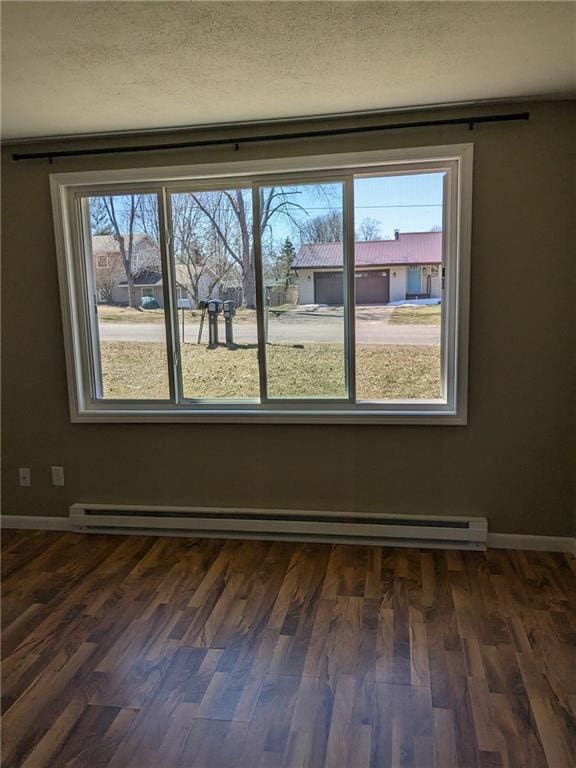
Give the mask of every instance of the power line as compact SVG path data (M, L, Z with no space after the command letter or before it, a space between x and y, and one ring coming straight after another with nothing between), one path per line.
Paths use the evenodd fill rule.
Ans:
M392 208L406 208L443 207L442 203L438 204L409 204L387 205L354 205L355 209L369 209ZM340 212L339 208L324 206L303 206L307 210L326 210Z

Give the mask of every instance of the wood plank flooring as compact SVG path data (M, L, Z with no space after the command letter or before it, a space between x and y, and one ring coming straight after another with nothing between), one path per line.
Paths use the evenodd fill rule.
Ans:
M576 765L576 561L569 555L495 550L479 553L285 543L8 531L3 534L3 768L362 768L370 766L402 768L570 768Z

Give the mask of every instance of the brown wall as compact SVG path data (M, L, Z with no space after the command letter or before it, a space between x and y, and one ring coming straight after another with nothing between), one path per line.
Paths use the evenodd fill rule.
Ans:
M66 516L68 504L75 501L340 509L413 513L486 515L492 531L560 535L570 534L574 522L572 421L574 330L575 201L573 167L569 158L575 139L575 103L542 103L476 108L475 112L531 110L531 121L479 127L472 132L462 128L431 129L241 148L238 154L228 148L114 157L14 163L6 147L3 160L3 469L4 513ZM149 165L183 164L218 160L466 142L475 143L471 308L470 407L468 427L415 426L157 425L70 424L69 419L48 174L53 172ZM65 466L66 488L50 486L50 464ZM17 466L32 467L33 487L17 487ZM470 112L450 109L447 116Z

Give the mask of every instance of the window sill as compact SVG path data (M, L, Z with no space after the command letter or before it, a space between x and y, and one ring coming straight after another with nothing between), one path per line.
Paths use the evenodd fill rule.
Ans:
M375 424L428 425L467 425L467 414L457 413L444 404L437 403L435 407L382 409L355 407L320 411L305 410L296 408L282 409L273 407L253 409L193 409L184 407L165 409L128 409L108 407L76 412L71 417L72 423L223 423L280 424L360 424L371 425Z

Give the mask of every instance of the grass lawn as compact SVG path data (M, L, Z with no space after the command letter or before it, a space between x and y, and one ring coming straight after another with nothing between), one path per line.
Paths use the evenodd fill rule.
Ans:
M417 324L440 325L441 317L441 304L435 305L410 306L396 307L393 311L389 319L389 324L397 324L406 325Z
M165 323L164 309L156 309L142 310L126 307L99 305L97 308L97 314L99 322L114 323Z
M408 345L364 345L357 348L357 391L360 399L436 398L440 396L439 347ZM270 345L267 349L269 391L272 396L342 396L344 375L342 347L330 344L306 344L302 349L286 345ZM184 392L189 397L228 398L259 398L257 351L255 347L239 346L234 349L222 347L212 350L193 344L185 344L182 349ZM165 349L162 344L133 342L101 342L104 394L107 398L154 399L169 398Z
M126 307L103 305L99 305L97 309L98 318L100 322L109 323L165 323L165 314L163 309L156 309L142 310ZM240 308L236 310L235 322L256 322L256 314L255 310ZM202 313L199 309L191 310L185 310L185 321L198 321ZM178 313L178 321L181 322L181 310Z

